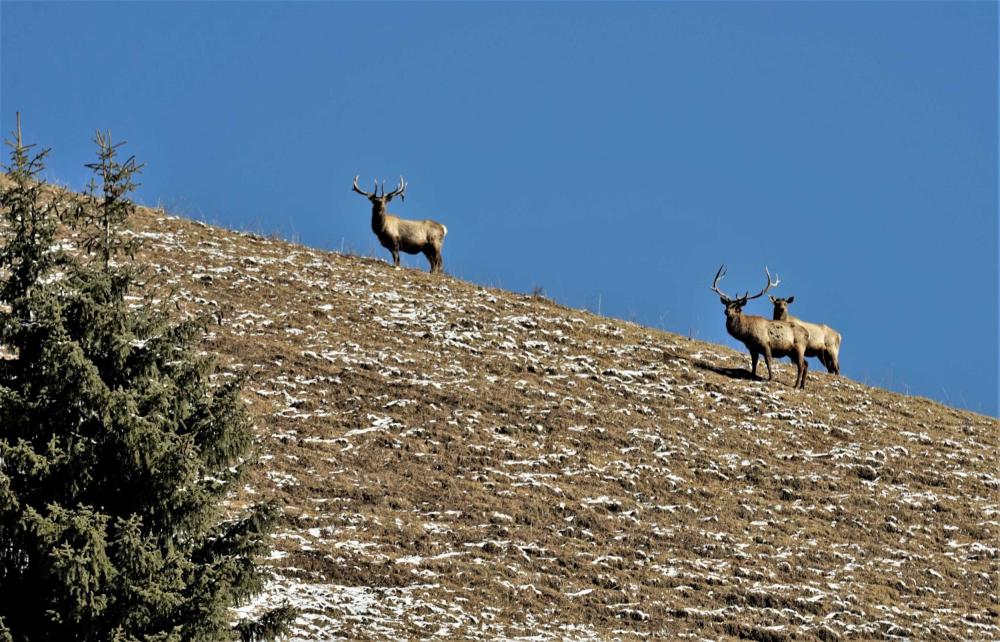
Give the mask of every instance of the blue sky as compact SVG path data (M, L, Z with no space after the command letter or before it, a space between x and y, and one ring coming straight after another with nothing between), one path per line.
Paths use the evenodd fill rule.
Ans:
M407 199L390 209L403 217L438 219L450 229L444 252L446 272L478 283L527 292L538 286L557 301L728 345L722 307L708 285L721 262L730 268L722 286L731 292L762 287L764 264L783 278L776 295L796 297L793 314L835 326L843 334L842 372L853 379L995 415L998 409L997 3L522 3L22 3L0 2L0 125L9 133L20 109L29 140L53 147L48 177L78 189L85 183L94 129L108 129L146 164L139 200L231 228L277 233L314 246L387 256L370 233L368 204L349 190L353 176L408 179ZM764 300L750 304L747 312L770 316L770 305ZM425 270L424 257L405 257L407 264Z

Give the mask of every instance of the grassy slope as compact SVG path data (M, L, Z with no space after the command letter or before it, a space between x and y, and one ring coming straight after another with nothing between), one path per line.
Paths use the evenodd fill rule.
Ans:
M528 297L255 236L239 234L143 209L134 226L147 241L141 256L175 292L180 310L217 310L221 319L206 345L228 370L250 373L245 396L255 418L265 460L238 501L274 496L285 505L286 518L274 543L275 578L262 600L290 599L304 608L293 639L420 637L723 638L730 636L763 640L914 637L923 639L998 638L998 421L811 371L806 392L791 390L795 368L783 362L773 383L748 380L746 354Z

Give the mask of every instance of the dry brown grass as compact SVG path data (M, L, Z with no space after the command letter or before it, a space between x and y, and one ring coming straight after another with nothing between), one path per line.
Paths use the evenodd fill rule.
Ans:
M139 259L158 272L183 312L222 311L205 348L218 354L224 371L249 373L245 399L256 420L263 460L237 502L273 497L283 504L286 517L274 542L274 580L262 600L294 599L304 610L293 639L480 638L536 636L540 638L957 639L998 639L998 421L812 371L805 392L790 389L795 369L782 363L773 384L747 379L748 357L727 348L444 277L233 232L143 209L133 227L147 242Z

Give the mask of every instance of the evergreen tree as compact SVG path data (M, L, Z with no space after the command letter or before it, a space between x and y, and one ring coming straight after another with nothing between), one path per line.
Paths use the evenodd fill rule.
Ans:
M260 505L226 520L221 503L240 478L251 443L250 424L238 397L239 383L211 384L211 361L199 355L199 343L205 332L203 319L173 323L148 294L142 305L129 305L125 295L138 290L142 274L127 258L134 248L122 229L134 206L128 198L140 167L132 158L121 164L110 135L97 134L98 161L90 166L97 176L70 221L83 241L78 257L71 257L55 243L59 211L46 205L38 178L46 151L33 156L17 132L7 169L12 185L2 187L3 245L0 260L0 640L170 641L274 638L290 621L292 610L280 606L256 621L233 624L231 608L261 590L265 571L253 561L267 550L266 537L276 517L274 509Z

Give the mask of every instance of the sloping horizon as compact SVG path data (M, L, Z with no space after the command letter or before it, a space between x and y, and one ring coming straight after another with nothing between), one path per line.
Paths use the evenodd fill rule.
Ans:
M139 208L127 230L142 241L134 260L158 276L145 282L145 296L160 297L181 317L206 315L213 319L202 345L217 361L216 382L242 378L241 397L252 419L257 457L244 480L225 500L231 508L266 501L281 508L266 560L270 573L261 593L237 610L246 615L283 602L300 609L288 640L443 638L486 640L518 638L600 640L623 636L673 640L694 632L710 639L998 639L995 604L997 452L1000 420L812 371L805 390L792 389L796 368L781 362L772 381L752 380L746 352L560 306L542 297L520 294L414 270L396 270L379 260L330 252ZM63 227L60 246L71 252L81 247L81 232Z
M555 301L741 349L726 333L721 306L708 287L720 263L728 264L727 291L758 290L765 265L783 279L775 295L797 297L791 313L835 327L843 336L842 373L852 379L987 414L998 416L997 7L996 3L735 4L326 4L0 3L0 125L6 135L20 110L27 142L53 148L47 179L80 190L93 155L92 131L106 128L147 166L138 200L236 229L275 232L317 248L349 249L387 259L368 227L368 204L350 191L351 179L408 179L407 200L390 208L401 217L438 219L450 229L444 249L444 270L466 280L526 292L540 288ZM770 317L770 306L760 300L748 312ZM423 257L404 256L407 265L426 269Z

